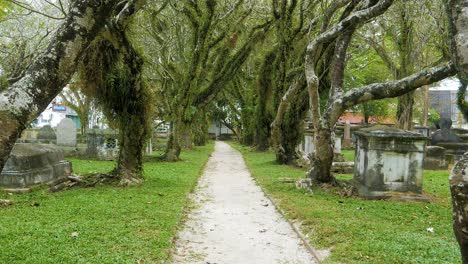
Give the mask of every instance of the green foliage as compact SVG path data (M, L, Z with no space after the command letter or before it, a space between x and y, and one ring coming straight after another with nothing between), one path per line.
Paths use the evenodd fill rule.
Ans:
M358 105L357 109L363 114L365 118L374 117L378 122L381 119L392 116L395 114L395 110L392 106L396 105L396 99L385 99L381 100L372 101L359 105Z
M274 153L261 153L251 152L248 148L235 144L231 144L237 149L241 151L252 174L258 184L274 199L281 210L285 212L287 218L301 221L304 230L309 236L310 242L316 247L331 249L331 256L324 263L459 263L459 248L452 231L452 218L449 185L447 180L449 171L425 171L424 180L424 193L433 198L433 203L378 201L365 200L358 198L342 198L337 191L330 190L326 192L320 189L314 189L313 193L298 189L292 184L286 184L280 180L285 177L296 179L304 178L305 171L285 165L276 165ZM351 175L338 176L338 179L351 179ZM426 231L431 227L435 229L433 233Z
M157 161L156 157L145 163L145 182L141 186L133 188L121 188L106 186L91 188L82 188L56 193L51 193L44 189L38 189L31 193L11 196L4 192L0 193L0 199L9 199L15 202L13 206L6 208L0 208L0 231L3 251L0 255L0 263L133 263L137 262L148 263L167 263L170 258L170 251L177 228L183 217L183 212L187 205L187 195L194 187L204 165L213 149L213 144L182 153L183 162L175 164ZM75 173L82 174L108 171L114 166L114 162L71 159ZM71 232L78 232L78 238L71 238Z
M0 75L0 92L8 88L10 84L9 83L6 75Z
M440 116L436 109L431 108L429 109L428 118L428 122L433 125L437 125L440 119Z
M4 0L0 0L0 22L2 18L7 14L9 9L10 3L7 2L9 1Z

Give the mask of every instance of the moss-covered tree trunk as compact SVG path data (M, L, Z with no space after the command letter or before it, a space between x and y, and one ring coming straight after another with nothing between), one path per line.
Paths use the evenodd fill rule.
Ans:
M150 94L142 79L142 71L143 61L127 38L124 27L110 23L107 28L107 32L94 42L87 52L83 59L83 63L80 70L80 77L88 88L89 96L94 96L98 104L102 109L107 118L113 122L119 129L119 155L117 165L112 173L120 179L120 185L130 185L137 184L143 181L143 153L147 137L150 130L149 120L151 103Z
M125 49L124 63L128 68L129 72L127 89L130 89L126 94L128 95L125 101L126 105L123 112L120 112L119 123L120 142L119 157L117 167L117 173L121 179L120 184L124 185L139 184L143 179L143 153L149 130L149 112L148 107L149 101L147 89L143 84L142 77L142 60L138 54L127 40L124 32L121 32L122 42Z
M245 145L252 145L254 142L255 133L254 132L254 125L255 119L252 117L254 116L253 111L246 107L241 108L241 120L242 124L241 139L241 143Z
M261 68L257 82L257 96L255 112L254 129L255 135L254 140L255 140L254 144L257 151L265 151L269 148L270 126L273 119L271 112L272 104L273 83L273 77L275 69L276 49L268 52L261 67Z
M144 150L147 134L146 127L143 125L146 121L144 115L138 114L140 115L132 115L126 123L119 126L120 137L119 138L119 154L116 172L120 179L120 185L129 185L138 184L143 181L143 148Z
M196 118L196 123L194 124L193 131L193 144L196 146L205 146L208 141L208 137L209 121L207 117L206 110L203 110L198 112Z

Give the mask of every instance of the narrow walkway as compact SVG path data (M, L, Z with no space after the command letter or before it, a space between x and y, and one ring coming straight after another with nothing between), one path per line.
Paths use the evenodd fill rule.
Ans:
M240 264L253 263L257 264L284 263L317 263L292 228L281 216L253 180L240 153L231 148L228 144L221 142L216 142L215 150L208 162L206 169L193 196L195 207L189 215L183 229L179 232L174 255L174 263L233 264Z

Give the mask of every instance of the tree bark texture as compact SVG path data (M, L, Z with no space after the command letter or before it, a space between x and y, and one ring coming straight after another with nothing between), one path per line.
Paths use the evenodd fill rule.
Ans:
M406 130L411 130L413 126L412 122L413 118L413 114L414 98L415 91L413 91L398 97L397 114L397 118L396 123L398 128Z
M333 161L334 155L333 150L332 131L329 129L319 128L314 131L314 140L315 150L311 158L311 165L310 169L307 173L308 178L311 178L312 184L329 183L335 184L335 180L331 173L331 168Z
M120 185L126 186L141 183L143 180L143 152L146 145L146 141L150 130L148 105L150 104L149 95L146 87L143 86L142 73L142 68L143 62L141 58L128 41L124 32L120 32L122 45L120 50L124 50L124 63L129 71L129 83L126 101L126 107L123 112L116 112L120 115L119 120L119 131L120 135L119 150L119 157L117 167L117 173L120 178Z
M276 54L277 50L275 49L268 52L262 65L256 86L257 86L257 95L255 111L255 120L254 124L255 138L255 147L257 151L266 151L269 147L270 125L272 121L273 117L271 113L272 103L272 96L274 93L273 77L276 67L275 68Z
M451 173L450 178L450 187L452 200L453 212L453 227L456 238L460 247L461 254L463 263L468 263L468 207L467 209L468 201L468 157L466 154L463 159L458 162L454 167Z
M468 84L468 0L445 0L447 14L449 18L449 25L451 37L451 43L452 59L457 70L458 76L462 84L457 95L457 103L465 119L468 120L468 105L465 100L466 89ZM452 171L450 182L450 187L452 196L453 214L453 226L456 238L460 246L461 254L463 263L468 263L468 213L467 209L468 205L468 179L466 170L468 163L468 157L465 155L462 160L457 163Z

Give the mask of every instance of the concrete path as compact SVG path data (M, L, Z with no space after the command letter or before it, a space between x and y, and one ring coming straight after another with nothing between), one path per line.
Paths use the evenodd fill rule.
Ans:
M308 251L290 225L276 210L274 206L252 179L241 154L222 142L216 142L215 151L209 160L203 175L193 196L195 207L189 215L184 227L179 233L174 254L174 263L233 264L242 264L253 263L257 264L284 263L316 263L314 256Z

